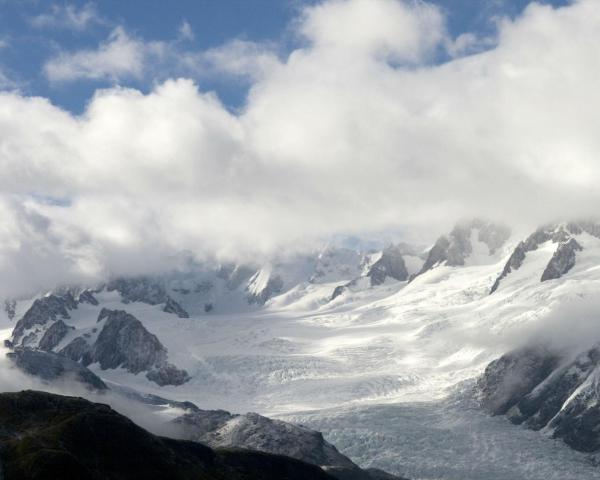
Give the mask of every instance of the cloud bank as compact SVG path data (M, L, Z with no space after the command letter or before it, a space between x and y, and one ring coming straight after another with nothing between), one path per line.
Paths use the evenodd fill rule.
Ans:
M161 81L148 93L118 86L97 92L82 115L77 117L41 99L8 92L0 95L0 286L10 295L35 282L36 287L59 281L100 278L108 274L163 268L180 251L231 258L251 258L291 246L298 248L334 234L394 228L439 233L460 216L483 215L512 224L594 214L599 203L600 99L596 93L600 71L600 13L594 0L580 0L560 9L532 3L518 19L501 21L494 49L453 59L465 40L449 38L442 11L426 3L395 0L331 0L302 10L294 26L300 45L285 56L272 46L234 40L218 49L192 54L167 45L172 71L199 74L205 69L250 79L250 89L243 111L230 113L213 94L185 77ZM50 60L45 67L49 79L104 78L151 75L152 45L117 29L97 50L74 52Z

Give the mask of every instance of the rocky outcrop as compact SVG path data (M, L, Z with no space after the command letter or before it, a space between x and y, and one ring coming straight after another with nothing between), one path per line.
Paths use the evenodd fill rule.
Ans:
M259 271L250 279L248 288L247 299L250 304L264 305L269 299L283 291L284 283L282 278L278 275L269 275L267 282L262 282L260 276L265 274Z
M541 280L543 282L548 280L557 279L561 277L574 267L576 262L576 252L579 252L583 250L582 246L573 238L572 238L565 243L561 244L553 255L542 275Z
M95 306L99 305L99 302L90 290L84 290L79 294L78 299L79 303L86 303Z
M371 281L371 285L374 286L383 284L388 277L401 281L406 281L408 278L408 272L400 248L393 245L383 250L381 256L369 269L367 275Z
M600 452L600 404L599 385L600 345L576 355L556 352L551 349L542 347L527 347L508 353L490 364L478 382L478 392L482 406L493 415L506 415L514 424L523 424L534 430L548 429L555 438L560 438L573 448L587 452Z
M77 303L71 294L62 296L50 295L35 300L29 309L17 323L12 334L12 343L17 346L27 331L32 329L37 326L41 326L51 321L55 321L59 319L70 319L69 311L73 310L77 308Z
M189 318L189 314L175 301L169 296L162 311L167 313L171 313L176 315L180 318Z
M45 351L51 351L58 346L59 342L60 343L70 330L74 330L74 327L69 326L65 324L63 320L57 320L46 330L38 345L38 348Z
M90 352L90 346L84 338L80 336L72 340L72 341L57 353L64 356L74 361L80 362L80 361L86 365L88 365L92 363L89 356Z
M53 353L33 350L22 348L17 348L13 352L9 352L7 356L18 368L26 373L37 377L48 382L61 381L76 381L93 390L106 390L107 388L103 381L84 366L61 355Z
M233 415L223 410L211 411L200 410L181 416L174 422L182 427L185 437L191 440L199 441L213 447L239 447L262 451L289 456L317 465L324 465L350 467L355 466L352 461L340 453L334 446L325 441L321 433L282 421L270 419L254 413L250 413L243 415Z
M477 240L486 245L488 255L494 255L506 242L510 235L510 231L507 227L484 220L480 219L475 219L468 222L462 222L456 225L450 233L446 236L441 236L431 249L420 271L417 275L421 275L436 266L441 264L454 267L463 265L473 252L473 246L472 241L474 233Z
M247 265L236 265L231 263L222 265L217 272L217 277L225 280L227 289L231 291L238 289L242 284L246 282L257 272L257 268Z
M188 373L167 363L167 350L160 342L156 336L147 331L141 322L131 314L121 310L114 310L102 309L97 321L105 320L104 325L93 345L89 348L89 353L83 355L82 361L87 364L98 362L102 370L108 369L123 368L132 373L136 374L144 371L148 372L147 378L161 385L171 384L176 385L182 384L189 379Z
M502 280L508 276L512 272L519 269L522 265L526 257L527 252L525 242L520 242L515 249L509 258L500 274L496 279L490 290L490 294L494 293L499 287Z
M421 274L431 269L435 266L444 262L447 260L447 251L450 245L450 242L447 237L441 235L430 250L428 255L423 265L421 271L417 274Z
M70 479L110 480L131 479L160 480L247 480L251 479L272 480L332 480L333 478L318 467L292 458L265 453L234 449L214 450L199 443L155 436L105 405L90 402L81 398L61 396L43 392L0 393L0 449L2 453L2 473L4 478L15 480L35 479L39 480Z
M122 310L111 310L103 309L97 321L106 320L102 329L90 351L91 361L99 363L101 369L113 369L121 367L135 374L152 368L165 362L167 357L167 352L156 336L148 332L140 321L132 315Z
M586 232L600 232L600 227L591 222L572 222L565 224L555 224L547 225L538 229L525 240L519 243L509 258L502 271L491 287L490 294L494 293L499 287L501 283L508 275L522 266L528 253L536 250L542 245L550 241L559 245L556 251L542 274L541 281L559 278L569 271L575 264L576 252L582 250L581 246L572 236Z
M237 415L221 410L209 411L196 409L175 419L173 423L180 427L183 438L204 443L214 448L225 447L235 447L267 452L273 454L283 455L319 466L339 480L376 480L380 479L401 480L380 470L365 471L361 469L332 445L325 440L320 432L286 422L272 419L253 413Z
M146 375L147 378L160 386L171 385L181 385L187 382L190 378L188 374L185 370L179 369L173 365L165 362L165 363L153 367Z
M338 297L343 294L347 287L346 285L339 285L335 287L333 292L330 298L330 301L332 301Z
M146 303L152 305L157 305L164 304L163 311L175 314L181 318L189 318L189 314L173 299L169 296L165 288L162 283L149 277L133 277L129 278L121 278L115 279L108 283L106 287L107 291L119 291L123 303L138 302Z

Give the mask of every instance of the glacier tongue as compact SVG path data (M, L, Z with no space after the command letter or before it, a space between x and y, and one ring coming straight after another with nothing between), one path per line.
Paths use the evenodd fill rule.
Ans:
M329 249L318 255L271 262L261 266L230 265L169 275L130 287L95 289L91 298L73 296L77 305L48 305L45 321L35 314L14 339L29 337L30 348L38 347L51 325L58 325L43 342L60 352L68 346L75 354L97 340L103 324L96 321L102 308L130 313L167 349L169 362L189 373L189 381L181 385L160 385L122 368L104 370L98 362L88 367L109 384L127 385L143 393L191 401L205 409L223 408L235 412L253 412L301 422L326 433L326 438L363 466L378 466L412 478L551 479L600 478L582 455L543 435L485 415L465 392L461 401L455 399L456 386L479 377L487 365L544 327L545 317L558 306L597 297L600 285L600 240L595 229L564 225L532 235L530 245L518 262L509 262L520 238L506 239L504 231L484 223L456 230L430 250L428 263L416 252L384 251L366 253ZM6 326L25 318L33 300L11 303L2 321ZM560 248L573 238L582 249L571 246L552 263ZM511 267L492 296L488 293L507 265ZM550 264L561 274L540 281ZM331 300L333 291L343 285L342 293ZM406 275L422 271L409 282Z

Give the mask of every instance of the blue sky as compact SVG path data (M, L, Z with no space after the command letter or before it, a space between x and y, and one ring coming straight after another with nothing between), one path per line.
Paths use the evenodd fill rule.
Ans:
M0 0L0 117L0 266L0 287L31 288L31 278L38 278L40 290L61 282L106 278L106 274L141 273L168 268L182 250L198 256L244 262L279 252L313 249L332 238L352 236L374 238L400 232L418 243L429 243L461 218L486 217L526 231L548 221L594 216L600 201L599 125L600 13L597 0L528 4L522 0L437 0L434 5L414 0L323 0L321 4L288 0L107 1L66 3L36 0Z
M162 79L148 74L138 78L82 79L50 82L43 70L44 63L63 52L75 52L82 49L95 49L119 26L130 36L145 42L159 41L177 45L177 49L193 52L217 47L233 39L275 44L278 55L285 55L302 41L294 33L290 25L304 6L318 2L310 0L179 0L167 2L159 0L119 0L55 2L33 0L19 1L5 0L0 3L0 65L11 86L17 86L25 95L38 95L48 98L57 105L76 113L81 112L95 90L117 83L147 91L154 83L172 75L195 76L191 72L169 71L168 65L161 69ZM494 36L496 19L503 16L514 17L528 4L527 0L433 0L445 12L448 30L455 37L468 31L481 36ZM219 75L195 75L201 90L214 90L229 109L236 109L243 105L249 83L237 78L230 78ZM190 25L185 38L181 38L181 25ZM545 2L555 5L565 4L567 0L553 0Z

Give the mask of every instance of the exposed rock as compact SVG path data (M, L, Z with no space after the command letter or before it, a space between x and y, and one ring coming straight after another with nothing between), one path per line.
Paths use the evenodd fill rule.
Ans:
M44 325L50 321L55 321L60 318L65 319L70 319L69 311L77 308L77 303L71 294L68 294L63 296L49 295L45 297L35 300L32 305L22 318L17 323L13 331L12 336L13 344L18 345L24 334L28 330L38 325Z
M278 275L270 276L264 285L257 288L255 284L260 283L259 276L264 273L259 271L252 278L249 283L247 299L249 303L262 305L272 297L281 292L282 292L284 284L283 279Z
M80 336L75 338L71 342L58 352L59 354L64 356L74 361L80 361L86 365L92 364L92 362L89 357L90 353L90 346L84 338Z
M370 268L367 275L371 280L371 285L375 286L383 284L387 277L389 277L401 281L406 281L408 278L408 272L400 248L395 246L391 246L383 250L381 257Z
M247 282L256 272L258 268L246 265L237 265L232 268L226 278L226 287L231 291L235 290L241 286L245 282Z
M332 478L318 467L291 458L264 453L232 449L214 450L195 442L169 439L152 435L106 405L92 403L81 398L67 397L42 392L27 391L18 393L0 393L0 448L2 452L2 472L5 478L15 480L53 480L59 478L101 480L143 479L148 480L247 480L251 479L272 480L332 480Z
M478 383L480 397L483 408L494 414L505 415L515 424L524 424L529 428L536 430L546 428L550 430L555 438L560 438L573 448L587 452L600 452L600 410L599 383L600 347L596 346L574 357L568 357L542 347L531 347L518 350L507 354L489 365Z
M11 359L19 369L29 374L40 378L45 381L68 380L75 380L94 390L106 390L107 388L103 381L84 366L61 355L53 353L33 350L22 348L17 348L12 352L7 353L7 357Z
M561 277L574 267L576 262L576 252L584 250L580 245L573 237L565 243L560 244L543 273L541 279L542 282L553 279L557 279Z
M4 305L4 309L9 319L12 320L14 319L16 312L16 301L14 300L5 300Z
M183 384L189 380L190 378L188 374L185 370L181 370L169 363L165 363L157 367L147 373L146 376L149 380L158 384L159 386L172 385L178 386Z
M52 351L62 340L67 334L70 330L74 330L74 327L66 325L63 320L57 320L46 330L43 336L38 345L38 348L45 351Z
M239 447L262 451L289 456L317 465L325 465L351 467L355 466L352 461L340 453L334 446L325 441L321 433L278 420L270 419L254 413L250 413L243 415L233 415L222 410L212 411L198 410L178 418L175 422L182 427L185 433L185 438L205 443L212 447Z
M134 277L130 278L120 278L112 280L106 287L108 291L117 291L120 293L123 303L140 302L155 305L165 304L163 311L175 314L181 318L189 318L189 314L172 298L168 294L162 283L149 277Z
M164 312L174 314L181 318L189 318L188 312L183 309L177 302L170 297L168 298L163 309Z
M82 356L82 360L86 365L97 362L103 370L108 369L123 368L134 374L144 371L148 372L147 378L161 385L173 384L180 385L189 379L188 373L167 363L167 350L160 342L156 336L147 331L141 322L131 314L121 310L114 310L102 309L98 318L98 322L105 320L103 328L88 353ZM71 349L78 353L81 343Z
M334 300L334 299L343 294L347 287L346 285L338 285L340 286L336 286L334 290L330 299L330 301Z
M494 255L498 249L502 247L508 239L510 235L510 230L505 226L479 219L475 219L468 222L462 222L456 225L448 236L443 236L438 239L430 251L426 260L418 275L424 273L440 263L449 266L461 266L465 264L466 260L473 252L472 237L474 232L476 232L478 241L486 245L489 255Z
M118 278L113 280L107 284L107 291L117 291L120 293L123 303L137 302L141 302L153 305L159 305L167 302L168 298L167 292L162 284L148 277L132 277L130 278Z
M504 355L487 366L483 375L478 382L481 403L486 410L495 415L504 415L524 397L545 379L558 365L561 358L542 347L527 347Z
M421 274L429 270L435 266L447 260L447 251L450 245L450 243L447 237L441 236L436 242L429 252L429 253L423 265L419 274Z
M85 303L96 306L100 304L99 303L98 301L90 290L85 290L79 294L78 299L79 303Z
M339 452L333 445L325 441L321 433L307 428L278 420L270 419L254 413L248 413L244 415L235 415L223 410L206 411L196 408L172 421L181 428L183 438L202 442L214 448L223 447L237 447L283 455L319 466L339 480L402 480L383 471L374 469L370 471L362 470L347 457Z
M568 241L572 235L582 231L578 224L572 223L566 226L553 224L539 228L524 241L519 243L509 258L502 271L495 281L490 291L490 294L494 293L499 288L501 281L505 278L512 272L519 269L522 265L528 252L535 251L543 244L549 241L556 243L569 243ZM554 268L549 266L551 271L545 275L551 275ZM566 251L562 254L566 257L569 255ZM569 269L574 265L574 250L573 253L573 264ZM566 258L555 261L557 262L566 260ZM574 248L573 243L570 248Z
M499 287L502 280L509 275L512 271L517 270L521 267L526 257L527 248L525 242L520 242L515 249L509 258L503 269L501 273L496 279L491 289L490 294L494 293Z
M165 363L167 358L167 352L156 336L148 332L140 321L132 315L122 310L109 310L103 309L98 320L106 318L106 322L90 352L92 362L99 362L101 369L113 369L121 367L135 374L151 369L156 365L161 365Z

